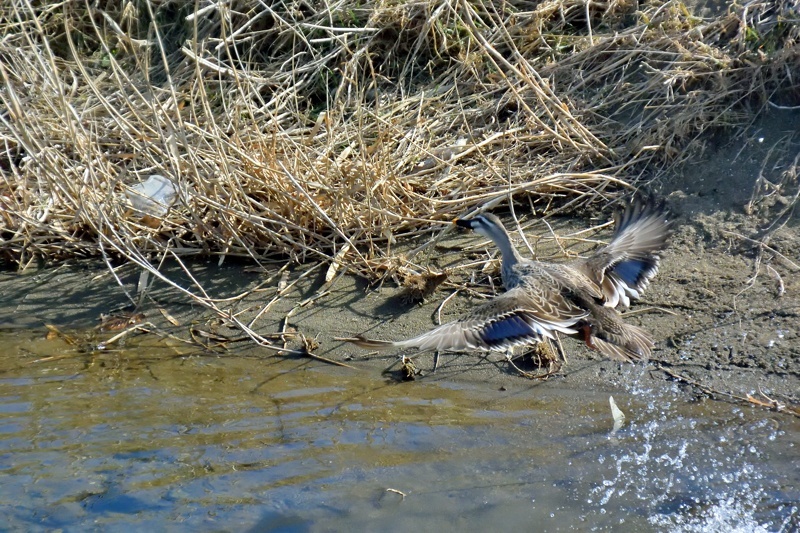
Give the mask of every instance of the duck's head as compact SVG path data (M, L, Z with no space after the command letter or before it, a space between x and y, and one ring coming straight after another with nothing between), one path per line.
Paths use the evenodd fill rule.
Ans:
M504 232L504 228L499 218L490 213L482 213L468 219L455 219L453 223L462 228L470 229L482 236L492 239L497 235Z

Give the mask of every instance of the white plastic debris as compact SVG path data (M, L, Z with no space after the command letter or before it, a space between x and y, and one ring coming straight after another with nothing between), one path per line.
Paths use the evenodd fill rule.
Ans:
M613 428L611 432L613 434L617 432L623 425L625 421L625 415L617 405L615 401L612 396L609 396L609 400L612 416L614 423Z
M147 180L143 182L130 187L126 193L135 211L137 211L142 214L160 218L167 214L168 211L177 198L178 191L175 184L169 179L161 175L151 175Z

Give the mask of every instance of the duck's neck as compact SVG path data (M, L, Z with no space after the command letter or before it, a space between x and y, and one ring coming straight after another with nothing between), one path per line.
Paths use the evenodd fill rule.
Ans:
M506 230L501 226L494 226L488 236L493 241L500 251L502 256L501 273L505 287L510 288L509 283L513 277L511 274L513 267L523 260L518 251L514 247Z

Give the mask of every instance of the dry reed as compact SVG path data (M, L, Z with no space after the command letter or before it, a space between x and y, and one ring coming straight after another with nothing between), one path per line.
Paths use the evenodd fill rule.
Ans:
M3 36L0 40L0 251L4 260L24 267L34 261L99 255L130 260L159 277L158 261L200 255L246 258L256 262L278 255L291 262L326 262L373 278L413 263L413 254L396 255L396 239L420 235L465 212L523 198L544 213L552 205L575 206L612 197L622 188L641 184L693 153L702 134L712 128L744 124L768 104L787 106L798 104L798 4L754 1L702 19L679 1L518 1L458 0L407 2L371 0L364 2L297 0L269 4L251 0L220 2L121 1L40 3L13 0L0 7ZM179 200L163 217L142 217L131 209L125 192L151 174L166 175L177 185ZM224 315L198 286L181 289Z

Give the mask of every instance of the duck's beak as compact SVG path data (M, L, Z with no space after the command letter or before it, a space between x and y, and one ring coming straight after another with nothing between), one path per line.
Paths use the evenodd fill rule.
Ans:
M472 220L466 219L454 219L452 223L462 228L471 229L472 229Z

